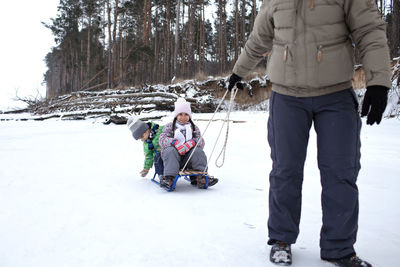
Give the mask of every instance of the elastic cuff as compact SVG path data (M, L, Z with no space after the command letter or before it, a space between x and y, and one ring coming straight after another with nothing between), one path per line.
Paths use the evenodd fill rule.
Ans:
M354 256L357 254L354 252L352 253L347 255L343 257L337 258L327 258L321 257L322 260L329 261L333 261L343 259L349 258Z
M273 245L277 243L278 242L283 242L290 245L294 243L283 241L284 240L269 239L267 243L269 245Z

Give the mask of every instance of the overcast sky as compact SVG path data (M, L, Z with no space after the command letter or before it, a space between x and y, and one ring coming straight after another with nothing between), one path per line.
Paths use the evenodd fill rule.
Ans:
M22 98L29 95L36 96L38 91L42 96L45 96L45 85L41 84L43 80L43 75L46 70L44 59L46 55L55 44L54 39L50 31L41 24L41 21L50 22L50 18L55 17L57 13L57 7L60 0L42 0L38 1L26 0L18 1L3 1L1 5L0 14L0 31L1 35L0 48L1 53L0 60L0 111L10 107L20 106L22 105L12 100L15 96L16 90Z
M60 0L42 0L38 1L26 0L21 0L17 2L13 1L3 1L0 10L0 31L1 35L0 48L1 53L0 60L0 110L4 110L26 106L23 102L14 101L17 91L19 97L36 97L38 94L45 98L46 87L43 83L43 76L47 69L44 60L47 53L51 51L51 47L55 46L54 39L50 30L44 27L41 22L49 23L51 18L55 18L57 14L57 7ZM214 16L215 7L207 7L206 17L210 19Z

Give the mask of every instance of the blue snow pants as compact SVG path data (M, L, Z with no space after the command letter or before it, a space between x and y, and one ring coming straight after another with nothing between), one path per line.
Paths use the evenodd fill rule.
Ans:
M317 135L318 163L322 188L322 201L323 222L320 237L321 258L326 259L340 258L355 252L353 246L356 240L358 221L358 190L356 182L360 166L360 136L361 122L358 110L358 100L352 88L322 96L297 98L272 92L270 99L268 127L268 139L271 150L271 156L273 164L270 176L269 205L269 214L268 225L270 244L275 240L283 241L291 244L295 243L299 233L299 227L301 208L303 174L310 129L313 123Z
M154 165L156 173L160 175L163 175L164 171L164 166L163 161L161 157L161 153L159 152L155 152L154 161Z

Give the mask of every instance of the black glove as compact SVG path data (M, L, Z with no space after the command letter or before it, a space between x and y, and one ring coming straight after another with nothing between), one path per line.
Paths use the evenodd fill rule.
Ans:
M363 117L368 115L367 120L367 125L372 125L376 122L378 124L381 122L382 116L385 110L387 103L388 88L383 86L375 85L371 86L368 86L364 98L362 105L361 116Z
M229 79L228 91L229 90L230 92L235 85L236 83L237 88L243 90L243 84L239 82L243 79L242 78L234 73L233 72Z

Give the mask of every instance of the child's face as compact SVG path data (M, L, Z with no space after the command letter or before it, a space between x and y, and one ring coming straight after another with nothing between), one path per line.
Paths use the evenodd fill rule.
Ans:
M140 140L145 141L148 139L150 133L150 129L149 129L145 131L140 138Z
M186 113L179 113L177 116L177 121L182 124L184 124L188 122L190 118L190 116Z

